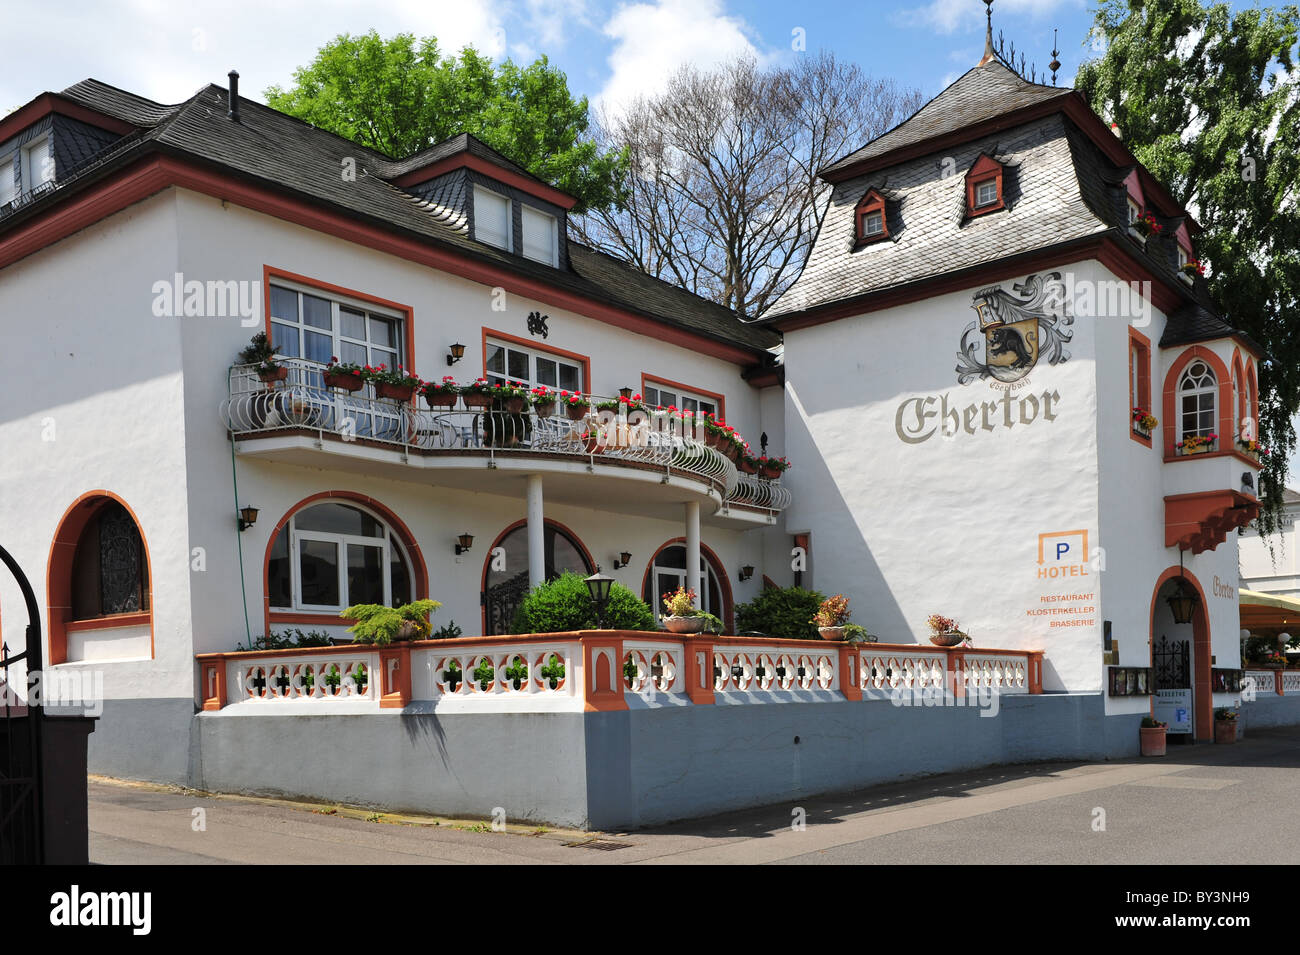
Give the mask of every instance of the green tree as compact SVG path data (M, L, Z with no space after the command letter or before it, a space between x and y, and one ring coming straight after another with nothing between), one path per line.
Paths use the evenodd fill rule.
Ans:
M524 67L509 60L497 65L468 46L457 56L442 56L435 38L402 33L386 40L373 30L363 36L340 35L322 47L309 65L297 69L290 89L273 86L263 92L269 106L392 157L401 159L462 132L470 133L529 171L579 200L574 212L615 207L622 203L627 166L626 150L602 150L589 133L588 100L571 96L565 74L550 66L545 56Z
M1228 321L1260 342L1268 354L1261 366L1259 439L1272 452L1261 474L1262 530L1276 531L1288 458L1297 444L1292 420L1300 406L1300 218L1300 74L1293 59L1300 23L1298 6L1231 11L1227 3L1205 4L1198 0L1102 0L1095 11L1095 26L1107 43L1103 55L1082 65L1075 86L1100 115L1117 123L1128 148L1196 217L1205 230L1197 239L1197 256L1208 263L1209 284Z

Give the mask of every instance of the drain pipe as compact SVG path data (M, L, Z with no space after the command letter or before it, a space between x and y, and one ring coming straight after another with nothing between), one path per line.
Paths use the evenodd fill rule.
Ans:
M239 565L239 576L244 618L246 633L246 646L252 650L251 635L247 606L246 581L242 550L242 534L239 523L235 522L236 540ZM238 491L234 441L232 437L230 441L231 449L232 478L235 506L235 513L238 514L240 506Z

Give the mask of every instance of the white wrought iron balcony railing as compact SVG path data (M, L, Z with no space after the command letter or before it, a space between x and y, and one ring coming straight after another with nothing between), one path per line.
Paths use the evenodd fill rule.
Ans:
M461 453L492 458L521 454L569 455L596 464L647 466L707 483L728 503L779 512L791 503L792 494L778 483L740 473L731 460L705 442L679 418L664 414L623 416L594 410L599 403L618 400L591 395L592 413L574 421L558 405L553 414L539 414L532 408L514 412L490 408L426 408L412 402L377 397L370 383L353 393L325 386L322 364L291 357L277 362L289 374L281 381L263 382L255 365L236 365L229 369L228 396L221 411L232 435L243 438L259 435L308 433L323 442L327 439L400 448L406 453Z

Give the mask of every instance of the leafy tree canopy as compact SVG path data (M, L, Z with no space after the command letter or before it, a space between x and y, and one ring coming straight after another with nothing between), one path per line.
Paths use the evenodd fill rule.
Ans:
M1139 160L1195 215L1205 230L1196 240L1196 255L1208 264L1209 287L1229 322L1261 343L1268 353L1261 367L1259 437L1271 454L1261 475L1262 529L1269 534L1277 527L1287 460L1297 444L1292 420L1300 404L1300 75L1294 57L1300 26L1300 7L1230 10L1228 3L1205 4L1199 0L1101 0L1095 12L1095 35L1105 36L1104 54L1082 66L1075 85L1100 115L1118 124L1125 142Z
M443 56L433 36L418 40L407 32L385 40L374 30L362 36L340 35L322 47L311 63L296 70L289 90L274 85L263 92L269 106L392 157L401 159L462 132L470 133L543 180L579 199L575 212L621 205L627 166L625 150L602 150L588 133L588 100L571 96L564 73L550 66L545 56L524 67L508 60L498 65L468 46L457 56Z

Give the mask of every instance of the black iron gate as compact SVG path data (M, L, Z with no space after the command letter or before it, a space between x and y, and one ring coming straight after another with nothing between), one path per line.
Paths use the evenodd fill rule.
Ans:
M526 570L503 582L488 588L484 593L483 598L486 611L485 616L485 634L490 635L508 634L513 632L513 623L516 611L529 590L529 574Z
M1153 649L1153 668L1154 690L1167 689L1188 689L1192 686L1190 676L1190 642L1186 640L1171 641L1163 634Z
M42 706L34 688L36 676L42 668L40 620L35 597L28 580L7 550L0 546L0 558L16 579L23 594L28 615L24 651L11 655L7 646L0 644L0 694L4 695L0 712L0 864L41 864L44 860L42 813L43 806L41 752ZM11 684L14 665L25 662L27 692L20 695Z

